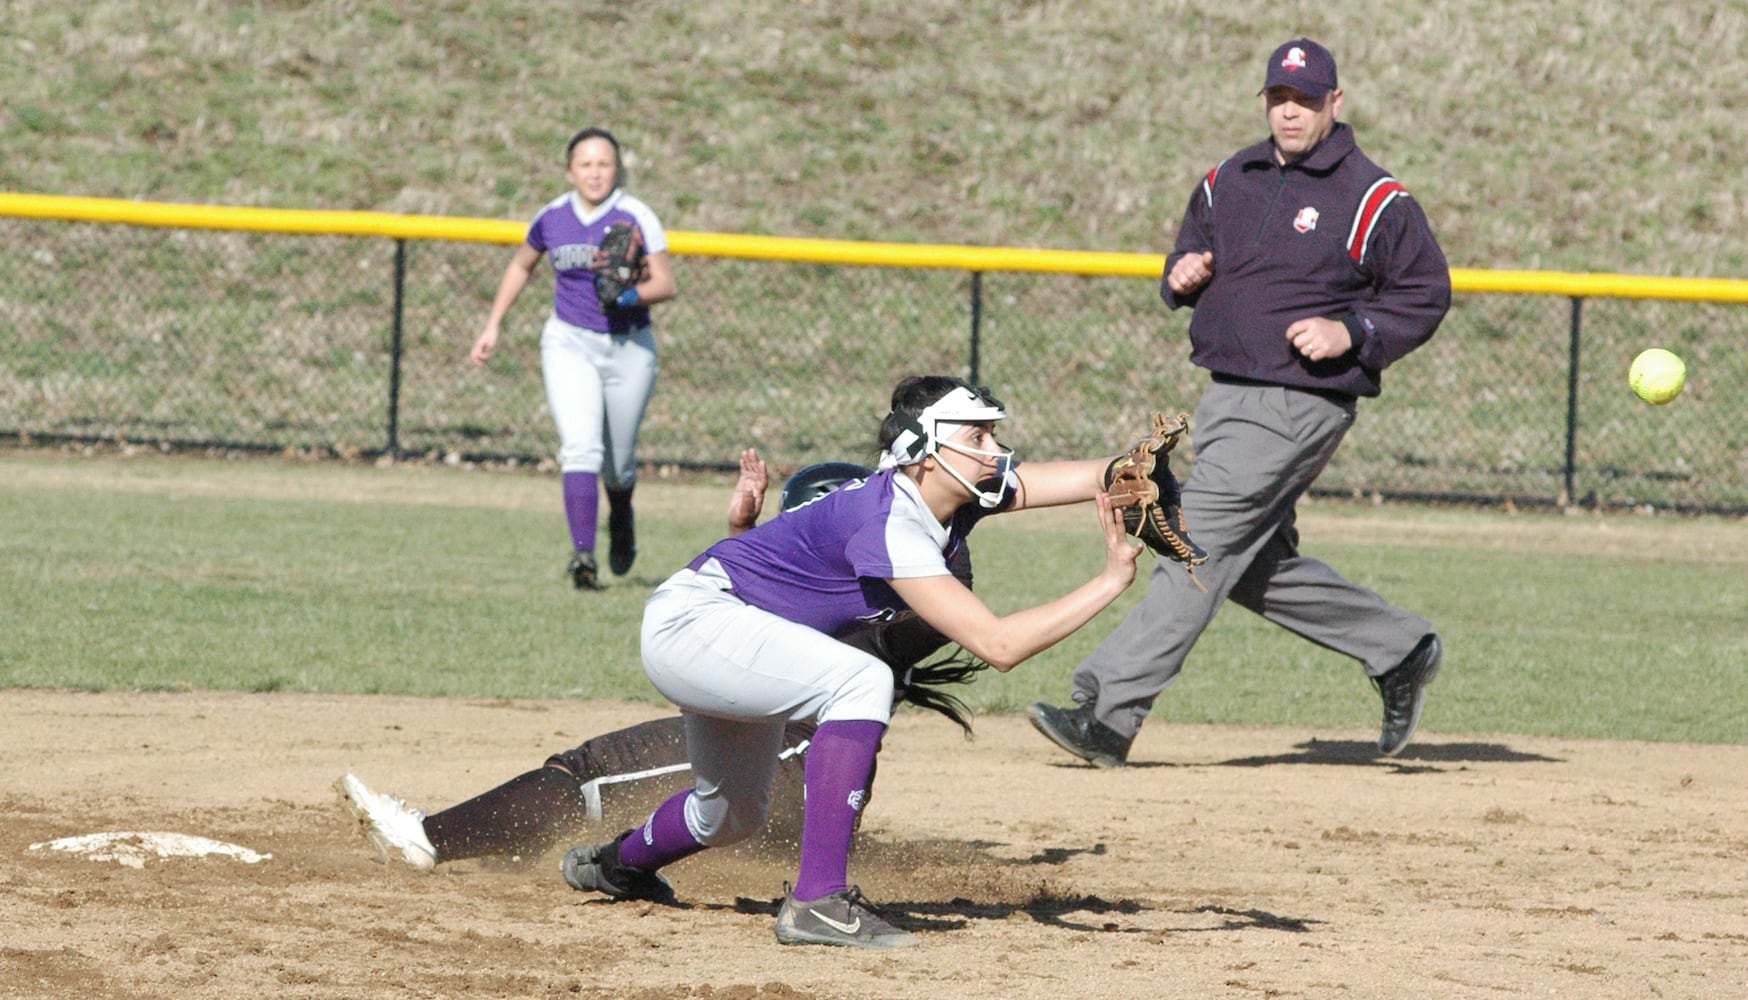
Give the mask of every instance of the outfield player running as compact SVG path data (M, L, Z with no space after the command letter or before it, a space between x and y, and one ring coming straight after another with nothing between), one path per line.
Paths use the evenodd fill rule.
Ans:
M473 346L470 360L483 367L496 350L503 318L526 286L542 255L550 256L555 276L554 308L541 333L541 355L547 399L559 433L563 497L573 547L567 572L577 590L599 589L595 553L600 489L604 486L609 505L610 567L617 576L629 571L637 554L632 496L635 483L638 432L659 370L648 306L673 298L677 289L663 227L648 205L623 191L624 169L619 142L605 129L588 128L576 133L566 148L566 173L575 189L543 207L503 275L483 331ZM647 251L647 275L612 302L600 302L594 283L599 245L608 228L621 222L636 226Z
M731 844L755 833L766 821L785 723L805 719L818 723L804 766L805 804L798 879L785 893L775 928L779 942L881 948L908 947L915 937L883 920L847 880L849 847L893 703L893 672L879 659L832 636L855 621L877 621L908 610L996 669L1005 671L1070 635L1118 597L1134 579L1137 554L1100 484L1110 459L1016 465L994 434L1006 411L988 392L947 376L907 378L896 387L879 435L880 472L712 546L659 587L646 606L642 636L645 670L658 690L682 708L695 787L662 803L642 825L607 843L573 849L564 860L569 884L620 899L668 899L673 891L659 869L711 846ZM998 617L950 572L948 562L980 519L995 513L1093 500L1105 550L1104 566L1094 578L1053 602Z
M441 863L479 857L539 858L563 839L604 822L631 822L692 783L682 719L677 716L649 721L595 737L482 794L429 816L398 798L371 790L353 773L336 782L342 800L383 860L398 860L424 872ZM898 699L942 713L971 733L965 704L941 686L963 683L987 666L961 652L925 665L920 663L947 643L946 637L909 613L878 623L857 622L838 638L879 657L893 668ZM816 727L810 719L785 724L773 792L773 820L763 833L771 844L794 844L801 835L803 761ZM823 463L799 470L785 485L779 502L783 510L792 509L874 472L848 463ZM741 455L741 470L728 511L730 536L750 529L758 520L767 484L767 468L753 449ZM962 547L952 569L967 586L972 585L968 551Z

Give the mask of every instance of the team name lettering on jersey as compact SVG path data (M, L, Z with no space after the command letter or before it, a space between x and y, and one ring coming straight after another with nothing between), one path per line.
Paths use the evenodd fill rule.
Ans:
M592 268L598 246L590 244L568 244L552 248L550 252L551 263L555 270L571 270Z

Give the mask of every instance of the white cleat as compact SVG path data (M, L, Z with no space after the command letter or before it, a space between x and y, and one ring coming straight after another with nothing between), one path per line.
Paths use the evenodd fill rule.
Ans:
M334 784L342 802L358 822L362 832L384 861L397 858L418 871L432 871L438 858L423 828L425 813L407 805L403 800L371 791L356 775L346 774Z

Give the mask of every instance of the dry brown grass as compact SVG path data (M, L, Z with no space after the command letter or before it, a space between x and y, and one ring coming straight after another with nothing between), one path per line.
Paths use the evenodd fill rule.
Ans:
M169 200L524 218L563 184L555 163L568 132L587 121L609 124L628 142L637 190L677 229L1077 248L1166 249L1194 177L1263 130L1253 93L1264 52L1300 31L1328 41L1342 62L1348 114L1363 142L1425 202L1455 265L1734 276L1746 270L1736 124L1748 102L1748 81L1723 58L1748 40L1745 5L1511 5L1463 0L1433 6L1342 0L1306 13L1254 0L1211 6L1173 0L1057 2L651 2L620 10L554 5L369 2L227 4L201 0L67 4L14 0L1 32L0 186L15 190Z

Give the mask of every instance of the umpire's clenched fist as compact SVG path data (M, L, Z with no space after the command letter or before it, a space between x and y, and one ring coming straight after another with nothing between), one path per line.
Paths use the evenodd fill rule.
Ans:
M1199 253L1189 253L1178 259L1167 276L1167 285L1176 296L1188 296L1198 291L1206 285L1213 275L1213 254L1207 250Z

